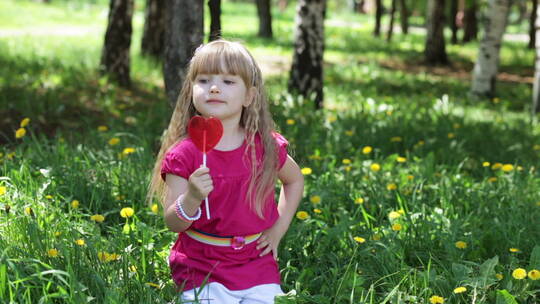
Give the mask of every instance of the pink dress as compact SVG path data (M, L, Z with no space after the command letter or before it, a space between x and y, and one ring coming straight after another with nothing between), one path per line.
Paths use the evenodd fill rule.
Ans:
M184 291L200 286L207 276L207 282L219 282L231 290L243 290L257 285L274 283L281 284L278 266L271 253L259 258L261 251L256 249L257 242L247 244L241 250L236 250L231 247L221 247L202 243L183 233L179 233L178 239L171 249L169 261L173 279L178 286L184 285ZM211 220L207 219L203 201L201 218L193 223L191 228L219 236L242 236L259 233L271 227L279 217L273 192L268 198L264 212L265 220L261 219L250 209L246 199L251 171L251 164L249 153L246 160L244 152L248 146L245 141L239 148L229 151L210 150L207 154L207 164L213 181L214 189L208 197ZM168 174L173 174L187 179L202 163L202 154L188 137L175 145L164 157L161 173L163 178ZM279 169L283 166L287 157L287 140L278 133L274 133L279 157ZM255 137L256 155L258 162L264 157L260 136Z

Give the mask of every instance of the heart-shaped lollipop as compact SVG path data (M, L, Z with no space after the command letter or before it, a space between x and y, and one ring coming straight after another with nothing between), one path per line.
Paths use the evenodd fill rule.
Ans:
M196 146L203 154L203 166L206 166L206 153L214 148L219 142L223 134L223 127L220 120L212 117L206 118L199 116L195 116L190 119L188 126L188 133L191 139ZM205 200L207 219L210 219L210 215L208 197L206 197Z

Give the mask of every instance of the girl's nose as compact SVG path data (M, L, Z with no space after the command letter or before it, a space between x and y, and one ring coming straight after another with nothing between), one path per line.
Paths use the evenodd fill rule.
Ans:
M218 87L214 85L210 88L210 93L216 94L221 92L220 91Z

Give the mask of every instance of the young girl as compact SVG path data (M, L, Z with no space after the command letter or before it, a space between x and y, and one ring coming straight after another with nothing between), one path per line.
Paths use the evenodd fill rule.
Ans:
M199 300L204 303L273 303L275 295L281 293L279 269L276 261L279 242L286 232L297 208L303 192L303 177L297 164L287 153L287 139L274 131L274 124L269 112L260 70L250 53L240 43L218 40L199 47L191 60L184 84L162 144L154 170L149 195L150 199L155 193L161 195L165 221L171 231L179 233L178 238L170 252L169 263L174 281L182 292L179 297L184 301ZM207 153L207 167L202 167L203 157L187 134L188 121L195 115L218 118L223 126L223 135L215 148ZM282 182L279 204L275 204L274 193L276 177ZM209 218L201 204L207 196L209 203Z

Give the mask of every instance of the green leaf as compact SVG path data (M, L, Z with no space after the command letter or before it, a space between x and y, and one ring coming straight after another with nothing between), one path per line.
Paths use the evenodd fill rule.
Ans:
M496 304L518 304L518 302L516 301L514 296L510 294L507 290L497 290L497 293Z
M125 234L129 234L130 230L130 226L126 221L126 223L123 227L123 233Z
M456 281L460 282L464 281L469 278L470 273L473 272L471 268L461 264L456 263L452 263L452 272Z
M540 246L538 245L536 245L533 249L530 258L529 267L532 269L540 269Z
M484 287L485 287L494 282L496 277L495 276L495 268L498 263L498 256L496 256L490 259L489 259L483 263L480 267L480 272L481 282L483 286Z

